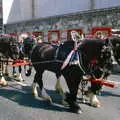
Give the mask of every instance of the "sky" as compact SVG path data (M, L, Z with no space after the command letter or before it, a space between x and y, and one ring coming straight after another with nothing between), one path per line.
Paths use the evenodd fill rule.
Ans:
M7 20L11 7L13 0L3 0L3 23L6 24Z

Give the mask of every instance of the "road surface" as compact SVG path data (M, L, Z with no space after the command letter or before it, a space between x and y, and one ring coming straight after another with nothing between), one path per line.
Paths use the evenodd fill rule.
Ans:
M56 80L56 78L54 74L50 72L46 71L43 76L44 81L44 85L48 92L52 97L54 103L51 105L42 100L38 97L39 98L34 98L31 93L31 84L33 80L35 72L33 71L32 75L29 77L25 77L24 72L22 74L25 80L22 85L19 83L12 79L9 80L9 85L6 87L1 87L0 85L0 120L120 120L120 88L114 88L103 87L102 92L101 90L101 95L98 96L102 104L101 108L95 108L90 106L86 104L81 104L81 106L83 113L81 114L77 114L69 112L67 108L62 105L60 100L61 96L55 93L54 88ZM108 78L116 81L120 81L120 77L119 74L113 74ZM61 83L65 91L66 89L67 91L67 87L63 77L61 77Z

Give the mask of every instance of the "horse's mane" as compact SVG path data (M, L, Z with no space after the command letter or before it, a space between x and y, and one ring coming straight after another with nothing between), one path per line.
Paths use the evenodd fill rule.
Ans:
M97 38L91 38L89 39L84 39L81 44L80 46L80 50L81 49L89 47L93 47L92 46L97 49L98 47L102 47L105 43L105 41Z
M87 42L88 43L101 44L105 43L103 42L105 41L98 38L88 38L90 39L85 39L83 40L83 44Z
M80 45L78 49L78 51L79 49L81 53L85 55L84 56L88 57L85 59L89 60L93 59L95 57L96 58L100 56L101 52L102 49L105 44L105 41L100 39L96 39L90 38L92 39L84 39Z

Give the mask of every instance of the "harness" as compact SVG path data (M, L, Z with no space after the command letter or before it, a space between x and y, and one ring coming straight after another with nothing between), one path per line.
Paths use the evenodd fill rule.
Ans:
M82 66L82 59L81 54L79 54L77 50L78 50L78 47L82 44L82 40L79 44L75 38L74 34L71 32L72 38L74 42L74 47L72 51L71 49L71 51L68 55L64 62L63 63L62 67L61 68L62 71L70 62L70 64L74 64L79 66L83 73L84 75L86 73ZM72 34L73 34L73 35L72 36Z

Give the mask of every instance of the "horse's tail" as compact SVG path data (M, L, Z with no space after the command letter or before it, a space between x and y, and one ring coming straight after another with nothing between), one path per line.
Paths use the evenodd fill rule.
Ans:
M26 66L24 66L25 74L28 78L31 74L32 70L32 65L29 65L29 69L26 69Z

